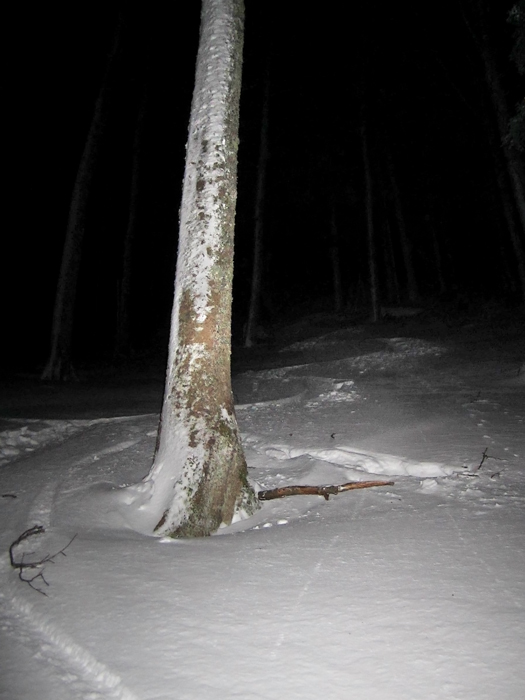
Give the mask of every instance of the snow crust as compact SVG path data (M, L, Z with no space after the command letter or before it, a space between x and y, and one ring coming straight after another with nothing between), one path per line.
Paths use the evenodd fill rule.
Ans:
M446 339L434 344L417 338L383 338L374 352L370 339L351 331L310 340L301 350L304 362L241 374L233 381L242 410L237 411L251 477L256 489L295 484L329 484L389 477L394 486L345 493L330 498L298 497L266 502L252 518L239 521L204 540L173 540L148 536L148 521L136 504L148 496L143 479L152 461L158 418L156 414L84 420L31 420L3 418L0 445L0 694L1 700L160 700L286 699L428 700L515 700L525 696L525 548L525 387L517 364L506 356L459 355ZM60 550L77 534L66 553L45 566L46 585L38 578L34 583L47 597L21 582L9 562L8 547L26 528L42 524L46 534L29 539L16 550L29 562Z

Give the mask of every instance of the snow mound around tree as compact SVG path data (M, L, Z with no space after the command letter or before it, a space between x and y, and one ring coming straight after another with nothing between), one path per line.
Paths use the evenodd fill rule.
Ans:
M307 456L317 460L324 461L347 468L346 477L350 479L365 480L370 475L408 476L424 478L449 476L461 470L438 462L420 462L397 456L375 452L358 451L349 446L340 446L333 448L296 447L283 444L261 443L253 444L249 445L257 452L281 461Z

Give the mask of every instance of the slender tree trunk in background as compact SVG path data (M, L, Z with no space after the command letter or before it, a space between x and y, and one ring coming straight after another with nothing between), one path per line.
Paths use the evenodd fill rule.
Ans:
M94 113L77 172L71 200L53 313L51 336L51 353L40 379L48 381L66 381L76 378L71 362L74 315L78 279L86 224L88 200L94 175L99 148L104 126L104 120L110 73L117 55L121 30L121 17L119 19L113 44L100 90L95 105Z
M487 83L494 109L500 138L502 144L508 171L514 194L516 204L523 230L525 233L525 179L521 156L511 141L507 138L510 119L510 113L507 105L505 93L490 49L484 45L482 55Z
M394 207L404 265L406 276L408 301L411 303L417 303L419 296L419 291L416 279L412 254L412 248L407 233L405 220L402 206L400 193L396 177L391 153L388 151L387 158L390 183L394 201Z
M433 254L436 274L438 282L439 292L440 295L444 295L447 291L447 287L444 274L442 257L438 237L434 225L430 223L430 233L432 238Z
M130 309L132 260L133 244L135 236L137 221L140 168L140 151L147 98L147 94L145 89L137 116L132 149L132 166L128 220L124 241L124 246L121 278L118 290L117 311L117 322L115 338L114 357L119 358L128 356L130 352Z
M495 126L494 120L487 112L486 97L489 92L492 106L494 109L494 96L491 90L486 91L482 89L480 93L480 105L473 106L462 91L454 81L442 63L438 61L445 73L450 84L468 110L477 118L481 120L482 125L491 154L497 186L499 193L501 206L510 238L518 271L518 281L523 298L525 299L525 263L523 249L515 216L516 210L514 193L510 192L509 188L507 160L502 147L501 128L503 124ZM463 6L463 16L465 24L480 53L483 53L482 42L479 37L479 30L474 30L474 23L468 16ZM509 277L510 288L515 288L515 282ZM504 105L506 105L506 97L500 92ZM496 73L497 83L500 83L494 63L493 68ZM488 83L486 70L484 81ZM517 157L521 163L520 154L516 152ZM506 269L511 272L506 260ZM482 11L478 3L478 12Z
M399 277L394 253L392 229L387 219L385 225L385 244L383 248L385 267L385 274L387 289L387 297L389 302L398 306L401 302Z
M336 224L335 205L332 204L331 216L330 247L330 252L332 271L334 302L334 309L336 313L341 313L343 306L343 298L340 261L338 233Z
M209 535L241 513L251 514L257 507L255 496L247 481L247 469L235 416L230 376L232 283L239 116L244 20L243 0L202 0L200 40L190 121L182 199L176 278L166 385L155 459L150 472L143 482L130 488L128 502L149 521L156 534L176 537Z
M517 266L518 276L518 281L522 297L525 301L525 259L523 249L520 238L520 234L515 216L514 200L509 189L506 168L506 163L501 146L488 119L484 117L483 122L492 157L494 173L500 198L501 207L509 235Z
M488 6L484 0L474 0L467 4L471 9L470 17L464 6L462 8L465 24L479 52L483 66L487 87L494 111L501 145L503 152L516 207L521 224L522 236L519 236L515 227L511 225L509 232L516 260L522 294L525 302L525 252L522 240L525 235L525 172L520 154L512 140L507 136L510 124L510 114L505 93L497 66L493 50L489 40L489 25Z
M379 302L376 253L375 247L374 234L373 201L373 188L371 170L368 149L368 137L364 119L361 128L361 140L365 177L366 203L367 234L368 254L369 280L369 286L372 310L372 318L373 322L377 322L379 318Z
M493 57L485 41L482 47L482 56L485 69L486 78L496 117L500 139L503 146L503 151L516 206L520 219L522 231L522 239L525 235L525 174L520 154L515 146L507 136L510 119L510 115L500 77ZM516 259L523 299L525 303L525 251L515 226L511 225L509 231L514 252Z
M260 315L262 288L263 264L263 242L265 189L267 165L269 153L268 146L269 114L269 88L270 84L269 69L266 69L265 79L259 149L255 204L255 215L253 260L251 284L251 289L248 319L246 324L244 342L245 347L252 347Z

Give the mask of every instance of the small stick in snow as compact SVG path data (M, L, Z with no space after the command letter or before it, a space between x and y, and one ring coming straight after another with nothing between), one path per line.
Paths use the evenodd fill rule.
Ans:
M393 485L394 481L365 481L363 482L349 482L338 485L325 485L318 486L300 485L281 487L267 490L259 491L257 495L259 500L269 500L296 495L321 495L328 501L330 495L334 495L344 491L381 486Z
M492 456L488 454L488 448L485 448L485 449L482 454L482 458L479 465L476 467L476 471L479 471L484 463L487 459L493 459L499 461L505 461L504 459Z
M482 454L482 458L479 464L476 469L477 470L481 469L482 466L485 461L485 460L489 458L487 453L488 449L486 447Z
M21 560L17 561L15 557L14 549L20 544L31 536L45 533L44 527L39 525L35 525L22 533L9 547L9 553L11 566L18 570L18 575L20 580L27 583L32 588L43 595L48 596L45 592L32 584L36 579L40 578L46 586L50 586L43 574L44 570L44 564L48 562L54 563L54 559L60 554L66 556L65 551L71 544L77 535L75 534L68 543L60 550L54 554L49 554L37 561L29 562L24 562L24 553ZM30 578L24 576L24 572L28 568L37 572Z

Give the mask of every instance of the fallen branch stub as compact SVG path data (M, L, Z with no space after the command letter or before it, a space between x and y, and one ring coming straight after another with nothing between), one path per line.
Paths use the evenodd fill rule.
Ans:
M368 488L378 486L383 486L394 485L394 481L364 481L362 482L349 482L338 485L322 485L318 486L302 485L287 486L278 488L259 491L257 495L259 500L270 500L288 496L301 495L317 495L322 496L328 501L330 495L335 495L344 491Z

